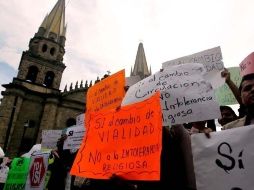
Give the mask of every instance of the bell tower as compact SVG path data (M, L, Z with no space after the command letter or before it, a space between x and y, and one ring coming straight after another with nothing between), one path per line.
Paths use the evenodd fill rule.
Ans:
M58 112L58 107L61 103L61 92L59 88L61 81L63 72L66 67L62 60L65 53L66 30L65 19L65 0L58 0L51 12L47 14L35 35L30 39L28 51L23 51L18 69L17 77L13 78L12 82L3 85L6 90L2 92L3 98L0 107L0 144L9 156L19 155L24 152L26 152L31 148L33 144L39 143L41 131L44 129L52 129L58 124L60 127L61 120L57 120Z
M146 58L144 50L143 43L139 43L138 50L136 56L136 58L133 70L131 67L131 72L130 77L134 76L138 76L142 79L143 79L151 75L151 66L150 68L150 72L148 69Z
M49 14L47 14L38 30L38 31L30 41L29 44L29 49L23 53L20 63L19 68L17 79L23 81L48 88L55 89L59 89L62 76L65 66L63 62L63 58L65 51L66 30L65 19L65 0L59 0Z

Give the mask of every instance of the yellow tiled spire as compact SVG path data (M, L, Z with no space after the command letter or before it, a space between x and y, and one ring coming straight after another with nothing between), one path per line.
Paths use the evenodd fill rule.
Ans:
M40 27L45 29L46 31L44 35L44 37L49 37L50 33L52 33L56 35L58 39L60 36L64 36L65 37L66 30L65 19L65 0L58 0L58 1L50 13L46 15Z
M134 67L132 71L131 72L131 76L135 76L138 75L142 78L144 78L150 75L151 75L151 71L149 72L146 59L144 50L143 45L142 43L139 43L138 49L137 53Z

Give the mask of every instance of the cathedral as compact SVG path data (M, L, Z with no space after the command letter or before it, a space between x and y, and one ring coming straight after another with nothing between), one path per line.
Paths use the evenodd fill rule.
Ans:
M66 67L63 61L63 57L65 53L66 29L65 18L65 0L58 0L56 4L49 14L47 14L34 37L30 38L28 50L23 52L19 64L17 76L8 84L1 85L6 89L0 93L3 97L0 106L0 145L5 151L8 156L16 156L28 151L35 144L40 142L41 134L42 130L57 129L62 129L75 124L77 115L85 112L86 96L88 88L92 86L92 83L83 85L83 82L74 86L70 85L69 89L65 88L63 92L59 89L63 73ZM148 68L144 51L143 44L139 43L138 49L134 66L131 70L131 74L129 78L138 76L142 79L152 74Z

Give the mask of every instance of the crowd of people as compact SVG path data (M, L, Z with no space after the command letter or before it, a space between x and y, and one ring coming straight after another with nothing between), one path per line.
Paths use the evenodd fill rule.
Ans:
M111 190L117 189L126 190L132 190L136 189L141 190L152 190L156 189L161 190L165 189L180 190L196 190L196 185L192 154L191 145L191 135L198 133L204 133L210 139L210 133L216 131L215 120L209 120L207 121L201 121L180 125L175 125L170 128L166 126L163 127L162 138L161 167L160 181L128 181L116 175L112 175L110 179L106 180L98 179L91 179L74 176L68 176L77 152L73 152L69 150L63 150L63 143L68 137L64 134L58 141L56 150L52 151L50 157L53 161L49 163L48 169L49 173L48 181L45 184L45 189L52 190L64 190L67 183L65 179L69 179L70 189L75 190L83 189L92 190L100 190L98 189ZM226 68L221 74L225 79L226 83L232 91L240 106L238 115L236 114L230 106L220 106L221 115L222 117L218 119L218 122L221 126L223 130L254 124L254 73L243 76L239 89L231 80L229 71ZM0 189L3 189L3 184L1 184ZM4 167L3 163L0 167Z

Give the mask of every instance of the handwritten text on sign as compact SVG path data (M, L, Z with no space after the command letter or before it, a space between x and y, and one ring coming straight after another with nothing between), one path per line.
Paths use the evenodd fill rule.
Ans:
M222 85L224 84L224 80L221 76L221 72L224 68L224 66L222 60L222 55L220 47L216 47L211 49L210 49L200 52L194 54L169 61L163 63L162 66L164 68L174 65L176 65L188 63L200 63L204 64L205 69L207 73L205 77L206 79L210 81L213 87L213 88L217 88Z
M90 88L89 89L87 95L87 109L89 112L92 111L98 111L102 109L109 108L115 108L119 106L120 106L122 100L125 93L124 89L125 83L125 74L124 70L122 70L104 79L96 84Z
M87 133L86 138L83 142L74 162L71 172L72 175L77 175L83 177L105 179L115 174L119 175L126 179L135 180L160 180L160 159L162 134L161 111L159 96L159 93L157 93L149 99L139 103L124 107L117 111L113 110L93 112L89 116Z
M241 74L241 76L244 76L248 74L254 73L254 52L252 53L245 58L240 64Z
M197 190L212 190L216 189L231 190L246 190L253 189L254 183L253 179L254 171L254 167L253 163L254 155L253 148L254 150L254 142L253 138L254 134L254 126L246 126L214 133L211 133L211 138L207 139L204 135L192 135L191 137L194 165L196 178ZM212 181L216 181L216 183L211 183Z
M165 68L162 72L158 72L151 76L146 78L143 80L130 87L121 105L128 105L128 104L141 101L149 97L156 92L159 91L161 92L161 106L163 110L163 125L167 126L170 124L180 124L188 122L207 120L221 117L220 114L219 106L215 100L214 92L209 82L204 80L203 75L205 73L204 68L202 64L194 63L173 66L169 68Z

